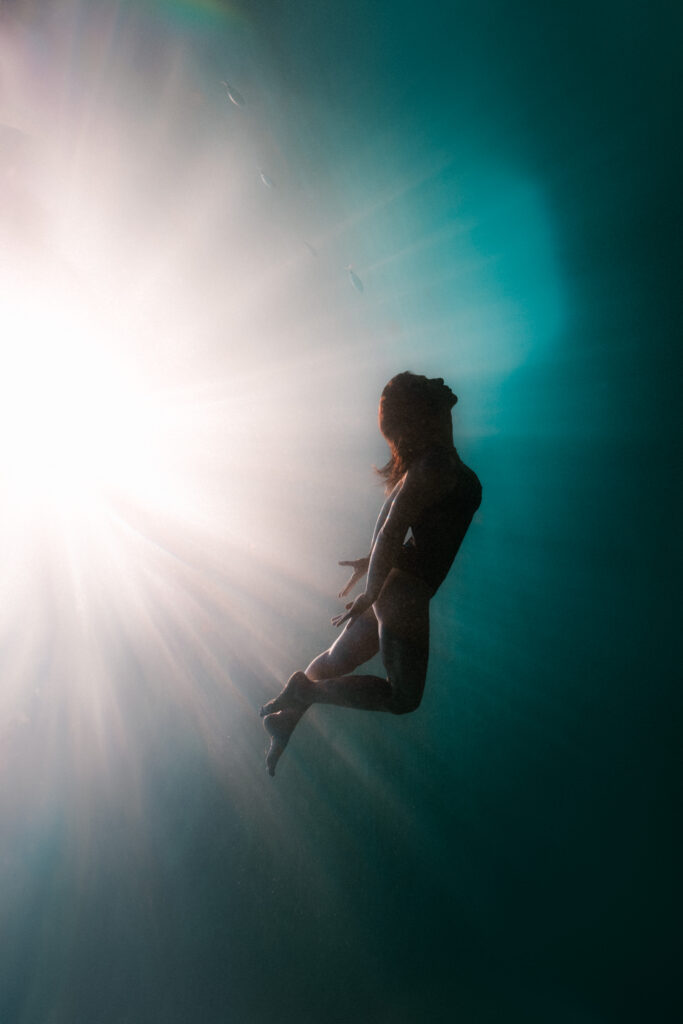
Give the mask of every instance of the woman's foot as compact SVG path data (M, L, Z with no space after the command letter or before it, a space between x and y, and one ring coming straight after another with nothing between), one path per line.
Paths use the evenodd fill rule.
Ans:
M284 710L268 714L264 718L264 727L271 738L266 756L266 767L269 774L274 777L276 766L287 745L291 735L305 712L306 707Z
M308 703L302 695L303 689L309 682L304 672L299 671L292 675L279 695L261 707L259 714L263 717L282 711L293 709L306 709Z

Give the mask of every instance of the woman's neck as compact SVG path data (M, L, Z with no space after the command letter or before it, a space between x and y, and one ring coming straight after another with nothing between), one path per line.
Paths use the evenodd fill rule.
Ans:
M428 442L428 446L432 447L446 448L450 449L454 448L452 420L450 410L448 410L436 420Z

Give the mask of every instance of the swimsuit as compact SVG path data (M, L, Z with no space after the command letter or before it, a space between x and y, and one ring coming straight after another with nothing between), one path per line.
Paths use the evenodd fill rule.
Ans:
M404 544L395 567L425 581L435 593L446 577L475 512L480 507L482 492L481 483L473 471L460 461L458 468L457 481L453 489L432 505L425 509L419 519L411 526L412 537Z

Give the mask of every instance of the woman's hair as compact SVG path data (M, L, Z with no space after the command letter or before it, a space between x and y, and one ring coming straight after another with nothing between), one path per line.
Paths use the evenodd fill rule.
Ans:
M386 465L376 470L385 481L388 493L405 473L411 463L431 442L436 417L443 412L444 404L425 378L407 371L392 378L383 389L379 406L379 428L389 445L391 456Z

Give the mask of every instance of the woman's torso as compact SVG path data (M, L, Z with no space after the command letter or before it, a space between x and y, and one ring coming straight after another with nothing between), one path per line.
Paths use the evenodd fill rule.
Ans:
M396 567L425 581L434 593L444 580L460 547L473 516L481 504L482 488L477 475L459 459L456 449L441 454L433 471L439 473L443 489L442 495L424 509L411 524L411 537L403 546Z

